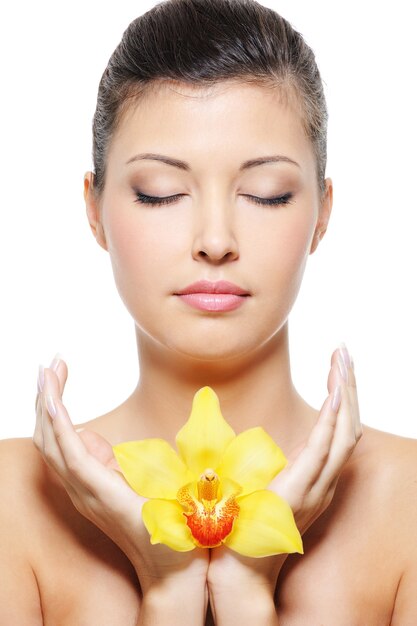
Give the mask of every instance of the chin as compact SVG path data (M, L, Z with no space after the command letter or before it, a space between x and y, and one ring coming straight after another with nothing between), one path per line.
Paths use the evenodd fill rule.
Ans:
M217 363L219 367L227 361L231 361L240 359L253 352L259 347L259 343L242 343L242 339L240 335L234 342L229 336L227 343L224 339L217 341L213 339L205 338L192 342L188 336L186 345L180 344L178 342L165 344L169 349L186 358L202 362Z

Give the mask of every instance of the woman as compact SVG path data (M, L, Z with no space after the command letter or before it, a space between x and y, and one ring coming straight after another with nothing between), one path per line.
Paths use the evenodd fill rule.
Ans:
M253 624L410 625L417 622L416 587L415 502L416 442L361 426L353 364L345 345L332 352L328 383L329 394L319 411L305 403L291 381L288 339L288 316L298 293L308 256L315 251L328 226L332 205L332 181L325 177L327 113L320 76L311 50L283 17L253 1L204 0L168 0L130 24L101 79L93 128L94 173L85 174L84 191L89 224L97 243L109 253L119 294L134 320L141 375L134 393L111 412L74 428L62 400L68 369L60 357L40 370L34 438L2 442L3 494L0 513L2 527L0 621L8 626L179 624ZM288 501L303 539L304 553L251 559L223 547L177 552L162 544L151 545L139 513L143 499L133 492L116 469L112 446L124 441L161 437L174 444L176 434L187 418L195 392L207 384L218 394L223 413L236 432L260 425L275 439L290 462L268 487Z

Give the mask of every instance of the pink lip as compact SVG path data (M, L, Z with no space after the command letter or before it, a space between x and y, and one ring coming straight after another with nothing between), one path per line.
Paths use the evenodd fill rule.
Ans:
M238 286L227 281L219 281L214 283L204 280L193 283L189 286L173 295L178 295L185 302L196 309L211 311L228 311L233 310L242 305L244 301L244 296L251 295Z
M201 280L189 285L175 294L176 295L180 295L197 293L220 294L249 295L249 292L230 282L222 280L216 282L212 282L205 280Z

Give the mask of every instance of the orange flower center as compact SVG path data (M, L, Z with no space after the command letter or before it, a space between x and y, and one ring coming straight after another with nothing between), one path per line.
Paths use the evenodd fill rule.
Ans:
M218 547L232 530L234 520L238 515L240 508L236 501L235 494L222 498L220 481L218 476L212 468L207 468L197 482L197 497L191 492L195 490L195 483L190 483L180 488L177 494L177 499L185 510L183 514L186 518L186 522L191 531L197 545L201 547Z

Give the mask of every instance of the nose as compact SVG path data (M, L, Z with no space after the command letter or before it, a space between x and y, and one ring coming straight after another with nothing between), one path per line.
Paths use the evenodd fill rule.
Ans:
M206 203L197 211L198 217L196 221L192 254L194 259L199 260L203 259L218 263L237 259L239 255L234 223L233 208L229 202L216 200L216 202Z

